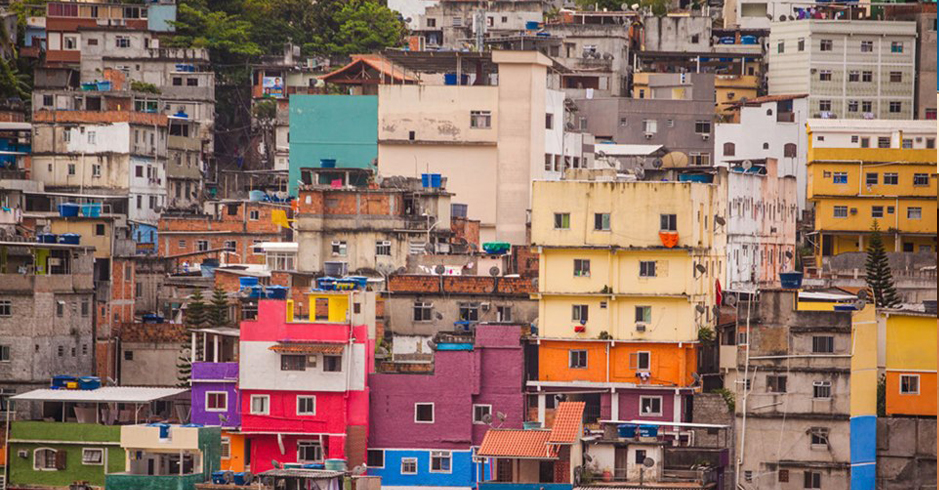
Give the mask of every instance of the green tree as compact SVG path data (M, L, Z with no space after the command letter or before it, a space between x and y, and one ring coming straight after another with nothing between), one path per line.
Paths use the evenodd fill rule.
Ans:
M200 328L206 325L208 319L207 316L207 309L201 289L196 289L190 297L186 310L185 323L189 329Z
M229 311L229 305L227 295L223 289L216 287L213 292L213 294L207 309L207 323L210 328L219 328L229 326L230 324L228 313Z
M876 404L877 402L877 417L886 417L886 382L885 375L881 374L878 380L877 385Z
M184 323L191 334L193 330L206 326L208 320L207 309L202 293L200 289L196 289L190 297L185 312ZM197 352L193 354L192 349L191 342L183 342L176 362L178 386L183 387L189 386L191 377L192 367L192 359L195 357L201 357L201 349L197 346Z
M873 296L874 302L877 307L894 307L900 303L885 250L878 222L875 220L871 228L872 233L866 259L866 280Z
M353 54L370 52L393 46L398 46L402 44L407 31L398 14L375 0L345 0L334 14L333 18L338 26L337 31L327 38L315 40L320 42L324 42L329 54L347 56Z

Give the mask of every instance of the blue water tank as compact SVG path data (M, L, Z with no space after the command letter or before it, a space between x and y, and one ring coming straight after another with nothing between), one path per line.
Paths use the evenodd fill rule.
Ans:
M58 206L59 213L61 217L77 217L79 213L80 207L78 204L72 203L63 203Z
M286 299L289 291L289 288L282 286L274 285L266 287L267 297L270 299L276 299L281 300Z
M91 376L84 376L79 378L79 388L83 390L95 390L101 387L101 381L99 377Z
M639 425L639 433L640 437L657 437L658 431L658 426L650 425Z
M635 438L636 434L637 426L634 424L622 424L617 427L619 437L624 438Z
M801 272L780 272L780 279L781 287L785 289L797 289L801 288L802 283L803 273Z
M61 244L76 245L80 245L81 236L80 234L72 233L66 233L58 236L58 242Z
M444 76L444 81L445 85L457 85L457 77L456 73L446 73Z
M258 277L250 276L240 276L239 279L239 284L241 288L251 287L258 285Z

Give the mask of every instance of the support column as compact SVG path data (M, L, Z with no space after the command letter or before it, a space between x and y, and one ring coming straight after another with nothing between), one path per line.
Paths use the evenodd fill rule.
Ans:
M544 426L546 418L546 397L545 393L540 393L536 396L538 396L538 421Z
M613 420L619 420L619 394L614 387L611 390L611 411L610 418Z
M219 361L219 335L216 334L213 336L214 340L213 362L218 363Z
M673 422L681 422L682 396L681 398L680 390L676 389L674 394L673 413ZM673 430L677 432L681 428L678 426L673 426Z

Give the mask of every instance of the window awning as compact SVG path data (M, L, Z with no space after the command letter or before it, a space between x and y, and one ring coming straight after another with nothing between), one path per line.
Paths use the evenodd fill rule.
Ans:
M283 354L341 354L345 344L335 343L279 343L270 347L270 350Z

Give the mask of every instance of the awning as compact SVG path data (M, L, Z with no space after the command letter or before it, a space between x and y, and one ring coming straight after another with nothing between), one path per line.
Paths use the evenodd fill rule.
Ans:
M295 354L341 354L345 344L331 343L280 343L268 348L272 351L280 353Z
M113 386L109 387L103 387L93 390L40 389L13 396L11 399L19 401L77 402L104 403L135 403L142 404L187 393L189 389L179 388L141 387L130 387Z

